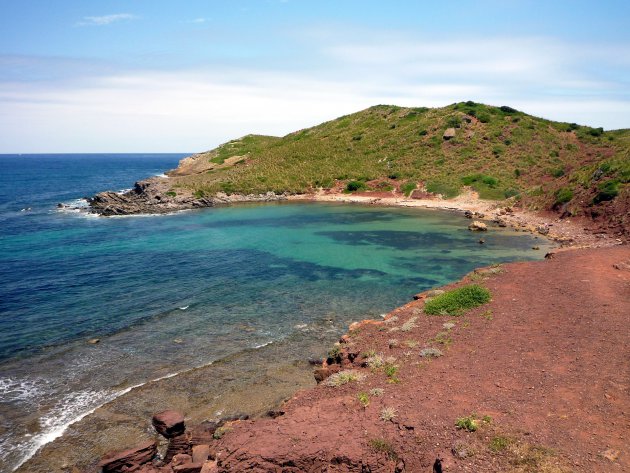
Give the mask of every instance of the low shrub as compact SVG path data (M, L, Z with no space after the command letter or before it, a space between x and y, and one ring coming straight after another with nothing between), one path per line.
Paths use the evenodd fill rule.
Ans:
M379 439L373 439L369 441L369 445L374 451L379 452L386 454L387 458L390 460L396 460L398 457L393 447L390 443L383 439L377 438Z
M599 192L598 193L593 200L594 204L599 204L600 202L613 200L618 195L619 191L619 181L615 180L610 180L600 184L598 187Z
M412 192L416 189L417 185L414 181L409 181L405 183L400 187L402 193L407 196L410 196Z
M466 416L468 417L458 418L455 423L457 428L465 430L469 432L473 432L477 430L479 426L478 421L472 416Z
M363 182L354 180L347 183L346 187L346 191L351 192L353 192L366 189L366 184Z
M474 284L455 289L435 297L425 303L424 310L426 314L433 315L451 315L455 316L460 315L466 310L485 304L490 300L491 296L489 291L485 288Z
M573 193L572 189L568 188L559 188L555 193L555 201L554 206L558 206L567 203L573 199Z
M393 420L396 416L397 418L397 412L395 408L391 407L386 407L382 409L380 417L383 421L387 422Z

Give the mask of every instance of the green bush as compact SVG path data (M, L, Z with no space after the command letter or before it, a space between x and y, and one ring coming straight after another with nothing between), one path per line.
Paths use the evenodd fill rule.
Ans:
M609 180L599 185L598 188L599 192L595 197L593 201L595 204L599 204L600 202L613 200L618 195L619 191L619 181L615 180Z
M418 134L420 135L418 136L426 136L428 132L426 131L428 130L420 130Z
M457 428L465 430L469 432L473 432L477 430L479 426L477 421L473 415L457 419L455 424Z
M165 193L167 196L171 197L175 197L177 195L175 191L169 191Z
M501 112L508 114L518 113L518 110L508 106L501 106L500 108Z
M565 172L564 168L557 168L552 170L551 170L550 174L555 178L557 178L561 177L565 175Z
M415 182L411 181L409 181L405 183L400 187L402 193L407 196L410 196L413 191L414 190L415 190L417 186Z
M477 113L477 119L482 123L486 123L490 122L491 119L490 114L483 112L479 113Z
M573 199L573 193L572 189L568 188L559 188L555 193L555 204L556 206L561 205L567 203Z
M461 118L458 116L452 116L448 118L447 123L448 127L459 128L461 125Z
M455 289L444 293L433 298L425 303L424 312L430 315L451 315L455 316L460 315L466 310L482 305L488 302L491 298L490 293L486 288L473 284Z
M354 180L347 183L346 187L346 191L351 192L353 192L366 189L366 184L363 182Z
M497 186L499 180L491 176L480 174L473 174L462 177L462 183L469 186L475 183L481 183L493 188Z
M604 132L603 128L601 127L597 128L590 129L588 133L592 136L594 137L598 137L601 136Z

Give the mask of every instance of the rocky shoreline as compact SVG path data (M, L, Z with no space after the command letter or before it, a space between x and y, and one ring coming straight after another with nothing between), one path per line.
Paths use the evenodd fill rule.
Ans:
M144 443L126 451L107 455L99 465L103 472L190 473L331 471L340 472L544 471L555 472L628 471L630 455L625 441L630 433L630 379L627 374L630 345L628 331L623 329L630 307L630 249L624 246L566 251L539 262L515 263L479 269L453 285L416 295L413 301L391 312L381 321L370 320L354 324L331 350L327 360L313 372L319 386L299 392L279 409L260 419L229 418L184 428L184 414L171 411L156 414L153 424L164 440ZM459 316L427 316L424 305L444 291L472 284L485 286L493 296L490 302Z
M211 207L236 203L257 202L269 202L287 200L287 195L270 192L263 194L253 194L247 195L218 193L212 196L196 195L188 190L180 189L176 192L170 190L169 178L154 177L145 180L136 182L132 189L123 193L108 191L99 193L87 199L90 212L103 216L115 216L149 214L165 214L179 211Z

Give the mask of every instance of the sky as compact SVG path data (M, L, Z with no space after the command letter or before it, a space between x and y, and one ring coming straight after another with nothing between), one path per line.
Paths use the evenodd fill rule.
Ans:
M497 105L508 105L537 116L609 129L630 128L630 1L498 0L389 1L351 0L0 0L0 153L143 152L197 152L249 133L281 135L378 104L436 107L467 100Z

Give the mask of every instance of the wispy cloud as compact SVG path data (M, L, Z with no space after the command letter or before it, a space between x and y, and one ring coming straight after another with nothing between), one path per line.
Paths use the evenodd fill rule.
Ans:
M120 13L116 14L112 14L99 16L90 16L84 17L81 21L76 24L79 26L104 26L109 25L113 23L128 20L132 20L138 18L135 15L127 13Z
M207 22L209 20L206 18L200 17L198 18L194 18L196 19L189 20L189 23L200 24Z

